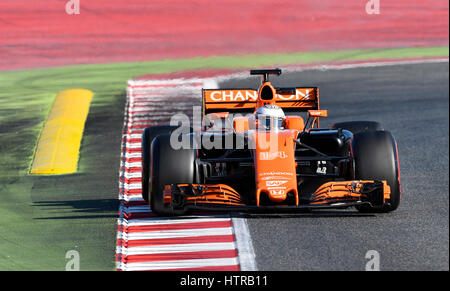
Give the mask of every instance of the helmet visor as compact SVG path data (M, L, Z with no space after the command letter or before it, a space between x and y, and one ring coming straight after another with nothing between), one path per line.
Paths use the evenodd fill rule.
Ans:
M263 130L273 130L284 129L284 118L265 116L259 116L258 119L258 129Z

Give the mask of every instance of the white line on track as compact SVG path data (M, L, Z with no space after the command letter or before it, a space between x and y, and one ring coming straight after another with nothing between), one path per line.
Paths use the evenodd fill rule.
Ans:
M188 244L177 244L148 246L128 247L127 250L127 255L132 255L155 254L157 253L162 254L178 253L185 252L196 252L200 250L205 251L235 250L235 246L234 242L230 243L210 243Z
M228 227L223 228L208 228L202 229L201 233L196 229L167 230L161 231L137 232L131 233L133 232L125 233L122 232L117 235L121 238L126 238L130 241L132 240L151 239L174 238L200 237L203 236L213 236L230 235L234 232Z
M141 263L129 263L124 266L122 266L123 270L133 271L134 270L165 270L169 269L174 270L178 269L195 268L213 267L222 266L230 266L239 264L237 258L221 258L219 259L194 259L188 260L166 261L145 262Z
M223 217L202 217L184 216L181 219L177 218L167 218L157 217L150 219L141 219L119 220L119 223L124 224L128 226L140 226L144 225L146 226L151 225L172 224L179 224L192 222L191 218L196 220L194 221L198 223L205 222L221 222L229 220L227 215L223 215Z
M241 217L233 217L232 220L234 233L236 238L236 242L239 256L238 255L240 266L242 271L256 271L257 267L255 257L252 241L248 227L246 219Z

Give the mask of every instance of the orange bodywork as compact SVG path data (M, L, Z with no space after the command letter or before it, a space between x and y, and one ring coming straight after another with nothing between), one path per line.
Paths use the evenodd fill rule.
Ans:
M297 186L295 156L295 142L298 132L297 130L284 130L277 132L258 131L252 130L249 135L250 142L254 142L255 148L254 156L255 168L256 190L256 203L258 207L260 203L260 197L263 192L267 195L272 202L283 202L286 198L288 193L293 193L297 206L299 201L298 197Z
M295 92L287 93L277 92L269 82L265 82L261 88L268 87L272 88L274 95L273 101L269 100L261 100L261 90L259 91L252 89L203 89L203 115L207 114L210 112L224 111L233 112L248 112L256 110L260 106L269 103L273 103L282 108L294 108L305 111L309 109L314 110L318 109L319 98L318 89L314 87L308 88L294 88Z
M314 117L327 117L328 115L328 114L327 110L308 110L308 112L309 116Z
M247 117L235 117L233 120L233 126L234 130L238 133L242 133L249 130L249 122Z
M358 201L362 198L367 198L361 192L363 185L367 183L373 183L374 181L367 180L367 181L339 181L328 182L322 185L313 193L312 198L311 205L327 203L336 203L344 201ZM391 191L389 185L387 185L386 181L382 181L383 185L383 203L387 200L389 200Z
M222 205L241 206L245 205L243 202L240 194L230 186L223 184L208 185L194 184L178 184L176 188L182 189L185 187L192 187L193 189L197 189L197 191L194 190L194 195L190 196L186 196L185 205L212 205L217 204ZM170 185L166 185L164 191L164 204L171 204L172 194L173 190Z
M316 206L331 204L363 201L368 199L367 195L361 191L364 185L373 183L375 181L367 180L356 180L354 181L336 181L324 183L312 194L309 205ZM196 184L178 184L176 187L180 193L180 189L191 187L196 188L201 187L202 190L191 196L187 196L184 205L199 206L217 205L236 206L246 206L240 194L230 186L223 184L206 185ZM170 185L166 185L164 191L164 203L172 206L172 198L175 193L173 189ZM382 181L383 189L383 203L390 199L391 188L387 185L386 181ZM280 197L274 196L273 199L279 199L282 203L284 200Z
M303 118L299 116L286 116L285 123L286 121L285 128L288 129L294 129L298 131L299 132L303 130L305 125L304 122Z

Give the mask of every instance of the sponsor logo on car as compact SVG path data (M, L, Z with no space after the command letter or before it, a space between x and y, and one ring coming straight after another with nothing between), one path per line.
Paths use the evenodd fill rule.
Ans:
M258 97L258 92L253 90L218 90L216 91L212 91L209 96L212 101L219 102L225 102L248 101L248 100L252 101L256 101Z
M279 195L283 195L285 194L285 190L283 189L279 190L270 190L271 195L275 196Z
M261 152L260 155L260 160L273 160L277 158L284 159L288 157L286 153L283 151L276 151L272 152Z
M255 90L215 90L207 92L209 98L208 102L233 102L248 101L255 102L258 98L258 92ZM296 89L295 94L287 95L289 94L276 94L276 100L285 101L292 101L299 100L310 99L311 89Z
M266 186L269 187L274 187L282 185L288 182L289 181L266 181Z

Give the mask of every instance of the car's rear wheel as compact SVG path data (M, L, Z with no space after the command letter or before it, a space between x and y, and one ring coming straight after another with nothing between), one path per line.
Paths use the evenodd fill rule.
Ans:
M178 149L174 149L171 145L170 134L164 134L158 136L153 140L151 150L151 174L149 194L150 194L150 205L152 212L158 215L163 216L184 215L187 211L184 209L174 209L165 203L163 193L165 185L178 184L193 184L195 180L195 163L197 151L198 150L189 148L187 149L182 148Z
M372 121L351 121L347 122L342 122L331 125L333 129L339 129L339 128L347 130L355 134L362 132L383 130L382 129L382 125L378 122Z
M392 211L398 208L401 198L400 175L397 147L395 139L389 131L368 131L355 134L352 141L352 150L355 163L355 180L386 180L391 189L389 205L385 205L381 209L365 205L358 206L358 210L362 212L387 212Z

